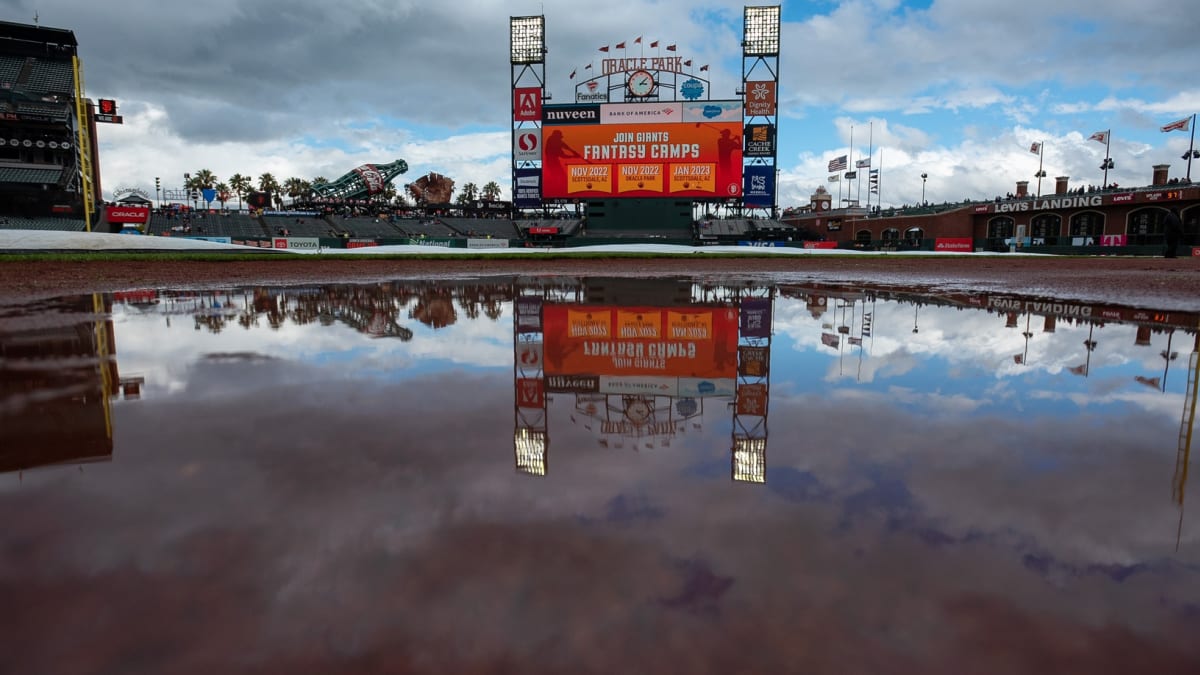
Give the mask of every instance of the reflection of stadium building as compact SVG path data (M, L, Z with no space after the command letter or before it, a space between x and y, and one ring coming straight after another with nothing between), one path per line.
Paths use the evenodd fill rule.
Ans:
M600 447L642 449L669 446L675 437L703 424L706 401L721 400L733 410L733 479L761 482L765 479L765 451L772 291L765 289L697 287L690 282L595 278L566 294L534 285L516 285L514 320L515 452L518 471L540 475L546 473L549 444L548 400L555 393L574 397L570 421L594 435Z
M58 314L80 318L76 322L44 328L30 328L0 332L0 472L21 471L40 466L110 460L113 452L110 399L120 395L130 400L140 397L141 378L122 379L118 376L110 302L99 294L66 298L56 301Z

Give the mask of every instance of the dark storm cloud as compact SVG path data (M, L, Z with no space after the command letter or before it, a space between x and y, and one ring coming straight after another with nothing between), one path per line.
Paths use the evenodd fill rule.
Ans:
M452 127L476 123L503 123L507 110L494 115L495 101L505 99L508 83L507 18L495 12L484 13L446 3L333 3L273 0L219 4L203 8L189 3L152 3L134 0L115 13L108 6L84 4L70 10L41 7L43 24L72 29L78 38L89 92L121 99L143 100L166 106L171 122L182 136L195 140L265 139L292 136L298 128L326 118L348 119L381 115ZM32 16L32 10L24 7L13 12Z

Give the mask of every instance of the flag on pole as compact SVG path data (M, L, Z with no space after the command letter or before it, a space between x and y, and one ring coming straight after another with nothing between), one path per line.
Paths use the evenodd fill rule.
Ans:
M576 70L572 70L569 76L569 79L573 79L576 75Z
M655 40L650 43L650 47L653 48L657 48L659 44L659 40Z
M598 49L601 52L609 52L609 47L610 46L606 45Z
M642 42L642 36L638 36L634 41L635 44L641 44Z
M840 344L840 338L837 334L822 333L821 340L823 344L834 348L838 348Z
M1069 372L1075 375L1085 375L1087 370L1087 364L1081 364L1081 365L1069 367L1067 369Z
M855 164L856 168L869 168L871 164L871 158L866 158L857 160Z
M666 46L666 50L669 51L676 51L677 44L671 44Z
M840 180L840 174L835 174L828 177L828 182L839 182Z
M690 59L683 61L683 65L689 67L692 65L692 61L693 60Z
M707 64L702 66L701 66L699 70L701 72L706 71L709 69L709 65Z
M1160 130L1163 132L1167 132L1179 130L1180 131L1188 131L1190 126L1191 119L1189 116L1182 119L1163 126Z
M848 155L843 155L828 162L828 172L836 172L845 170L848 165Z
M623 40L622 42L616 44L614 48L620 49L624 49L626 48L626 44Z
M592 69L592 65L590 62L585 68L585 70L587 70Z
M1089 136L1088 140L1093 140L1102 143L1108 143L1109 135L1110 132L1106 130L1107 131L1098 131Z
M1033 142L1030 147L1030 152L1034 154L1039 154L1042 144L1039 142Z

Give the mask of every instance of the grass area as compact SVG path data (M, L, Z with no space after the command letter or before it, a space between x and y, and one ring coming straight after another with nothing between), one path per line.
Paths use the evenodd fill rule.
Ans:
M20 253L0 254L0 262L48 262L53 263L142 261L149 262L261 262L305 260L319 263L323 260L349 261L382 260L506 260L553 259L583 259L588 260L623 259L688 258L706 254L703 248L685 252L574 252L570 249L527 251L515 251L511 253L449 253L427 254L414 253L394 254L336 254L244 253L153 252L114 252L110 251L88 252ZM781 255L749 248L745 253L724 252L709 254L723 258L780 258ZM824 253L821 257L850 257L854 256Z

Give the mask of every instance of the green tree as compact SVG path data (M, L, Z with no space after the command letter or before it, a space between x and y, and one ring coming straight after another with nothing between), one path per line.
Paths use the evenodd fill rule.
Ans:
M481 195L483 200L488 201L500 201L501 189L498 183L494 181L490 181L483 186Z
M468 182L463 185L457 198L454 203L459 206L468 206L478 198L479 194L478 186L472 182Z
M283 192L295 203L299 198L308 196L311 190L311 185L309 182L297 177L292 177L285 180L282 187Z
M215 189L217 192L217 199L221 205L221 209L225 210L225 204L232 195L230 187L226 182L219 182L215 185Z
M237 196L239 201L239 210L243 209L243 200L253 188L253 184L252 180L249 176L245 176L239 173L235 173L229 180L229 186Z

